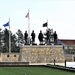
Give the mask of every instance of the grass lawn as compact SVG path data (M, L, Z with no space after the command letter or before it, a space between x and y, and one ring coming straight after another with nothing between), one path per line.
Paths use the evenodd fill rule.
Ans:
M0 75L24 75L25 72L26 74L27 75L75 75L75 73L73 72L65 71L51 68L43 67L0 67Z

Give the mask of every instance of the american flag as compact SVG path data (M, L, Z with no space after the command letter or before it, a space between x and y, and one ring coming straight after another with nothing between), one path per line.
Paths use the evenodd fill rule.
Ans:
M28 12L25 17L25 18L29 18L29 12Z

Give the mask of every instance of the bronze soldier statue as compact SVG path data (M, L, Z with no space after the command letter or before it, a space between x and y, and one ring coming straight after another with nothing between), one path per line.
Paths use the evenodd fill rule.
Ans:
M25 44L29 43L28 42L28 35L27 31L25 31L24 36Z
M38 36L38 38L40 42L40 44L43 44L43 34L41 30L40 31L40 32Z
M32 44L35 43L35 36L36 36L34 32L34 29L31 34L32 40Z

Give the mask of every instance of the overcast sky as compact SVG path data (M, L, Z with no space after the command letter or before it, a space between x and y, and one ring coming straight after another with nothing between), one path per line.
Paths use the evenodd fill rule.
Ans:
M0 0L0 28L4 29L3 24L4 24L9 21L9 16L10 18L10 23L11 31L14 33L16 33L18 29L21 29L24 34L25 30L29 31L28 30L28 20L29 19L25 18L25 16L28 12L28 8L30 9L30 13L29 11L30 17L30 31L31 33L33 29L34 30L36 34L36 38L37 37L40 30L44 30L42 31L45 32L46 28L42 27L42 24L46 22L47 22L47 18L48 20L48 27L52 29L53 27L53 31L56 31L58 35L58 38L61 39L75 39L75 1L73 0ZM37 38L36 39L37 41Z

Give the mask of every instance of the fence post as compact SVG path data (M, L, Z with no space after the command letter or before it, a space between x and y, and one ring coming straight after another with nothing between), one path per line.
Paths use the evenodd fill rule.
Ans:
M54 66L55 64L55 58L54 60Z
M65 61L65 68L66 66L66 59Z

